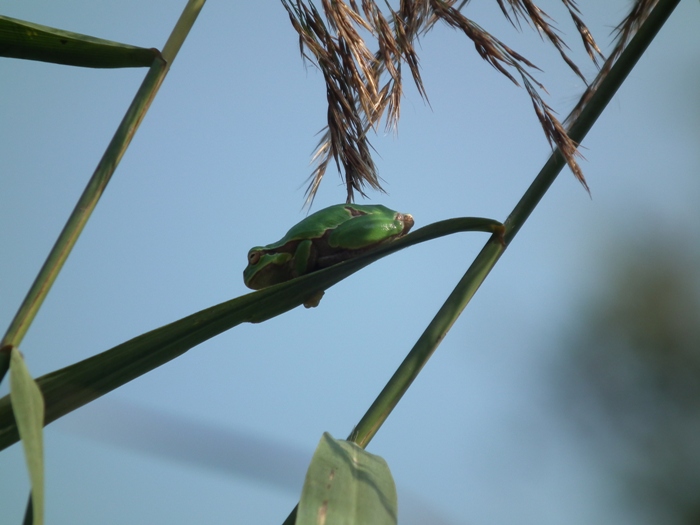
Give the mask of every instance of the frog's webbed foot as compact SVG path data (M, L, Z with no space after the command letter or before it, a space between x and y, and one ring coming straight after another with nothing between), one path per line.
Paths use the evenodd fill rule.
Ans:
M317 306L320 302L322 298L325 293L326 292L322 290L317 292L304 301L303 305L307 308L313 308Z

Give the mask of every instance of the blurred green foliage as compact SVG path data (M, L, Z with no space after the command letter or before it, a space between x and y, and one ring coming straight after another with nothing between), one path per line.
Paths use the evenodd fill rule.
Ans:
M649 240L645 247L628 251L610 271L600 290L578 318L578 326L572 335L567 377L568 381L567 412L593 436L602 456L610 456L612 467L637 508L645 509L661 523L691 525L700 524L700 263L684 242L661 243Z

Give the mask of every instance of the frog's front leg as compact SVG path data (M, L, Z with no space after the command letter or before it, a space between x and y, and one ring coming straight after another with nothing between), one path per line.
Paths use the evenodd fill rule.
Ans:
M317 263L317 252L316 248L311 240L306 240L299 243L295 251L294 258L294 266L293 271L296 276L301 276L314 271ZM314 308L318 305L325 292L319 291L304 301L303 305L307 308Z
M293 275L296 277L302 276L315 270L316 260L316 250L311 240L305 240L300 242L299 242L294 253L293 268Z

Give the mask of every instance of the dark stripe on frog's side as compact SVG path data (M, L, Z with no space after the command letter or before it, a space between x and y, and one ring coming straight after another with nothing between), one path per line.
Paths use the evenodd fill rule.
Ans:
M293 238L292 242L313 238L320 238L329 230L341 223L349 217L356 217L368 214L360 209L356 210L352 207L348 205L335 205L323 209L310 215L290 229L283 238ZM271 249L280 246L276 243L266 246ZM314 232L323 230L324 234L319 235ZM325 221L319 221L319 216L325 218Z

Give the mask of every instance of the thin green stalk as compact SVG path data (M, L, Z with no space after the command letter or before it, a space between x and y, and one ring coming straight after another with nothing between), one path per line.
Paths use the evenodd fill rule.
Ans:
M505 244L493 236L486 244L394 374L348 437L348 441L353 441L363 448L367 446L433 353L505 250L506 246L515 236L559 174L566 163L560 152L555 150L506 220ZM602 79L598 88L569 129L568 133L577 143L581 142L627 77L627 76L681 0L660 0L657 5L606 76ZM281 525L295 525L298 506L294 508Z
M489 240L387 384L347 438L365 448L392 411L463 310L469 301L519 230L552 184L565 164L563 156L555 150L509 216L505 224L504 245L495 236ZM680 1L676 0L661 0L630 42L607 75L601 81L598 89L569 128L568 133L577 143L581 142ZM282 524L293 525L296 520L297 508L296 506Z
M186 6L171 33L163 49L161 54L163 58L168 64L172 63L189 33L197 18L206 0L189 0Z
M507 245L517 233L565 165L565 160L557 149L550 157L506 221L505 244L501 244L497 239L491 238L484 247L385 387L352 432L348 439L363 447L367 445L406 391L505 250ZM568 134L575 142L580 143L615 94L680 0L661 0L628 45L570 128Z
M7 345L18 346L29 327L60 270L95 207L152 99L152 95L161 83L166 66L165 62L159 57L154 60L139 90L74 209L5 335L2 342L3 350Z
M145 78L79 200L2 340L0 344L0 382L8 370L11 347L18 347L84 227L155 96L175 57L203 5L205 0L190 0L184 10L165 46L161 55L154 60Z
M491 239L466 272L387 384L347 439L365 448L413 382L475 293L505 249L504 245L497 240Z

